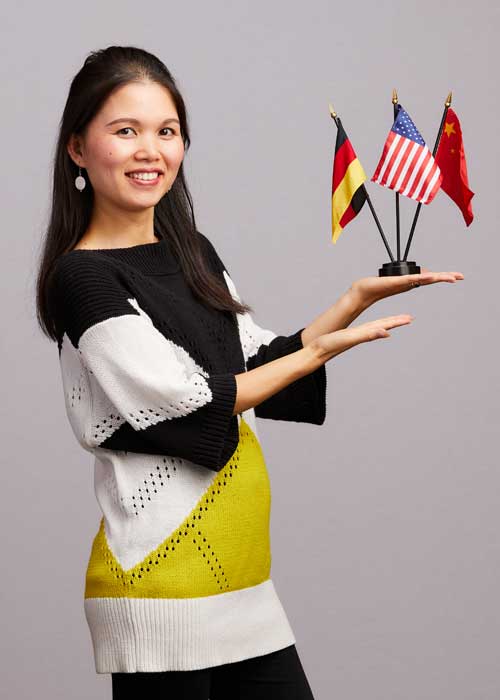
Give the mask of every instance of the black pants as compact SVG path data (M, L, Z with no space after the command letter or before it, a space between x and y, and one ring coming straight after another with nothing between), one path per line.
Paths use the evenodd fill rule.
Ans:
M278 651L232 663L198 670L156 672L112 673L112 700L136 700L144 698L159 700L315 700L294 644Z

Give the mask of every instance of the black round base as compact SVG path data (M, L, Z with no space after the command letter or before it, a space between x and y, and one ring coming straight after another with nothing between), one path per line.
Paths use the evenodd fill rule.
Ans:
M393 261L395 262L384 263L382 267L379 270L379 276L405 275L408 274L417 274L421 272L420 266L418 266L414 261Z

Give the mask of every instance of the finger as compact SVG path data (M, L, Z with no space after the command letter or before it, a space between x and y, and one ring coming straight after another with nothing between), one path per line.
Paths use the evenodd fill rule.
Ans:
M413 282L418 282L420 286L442 282L448 282L452 283L456 282L456 278L454 273L446 272L430 272L420 273L416 275L408 275L407 277Z
M415 319L408 314L403 314L405 315L389 317L385 319L378 319L377 321L368 323L356 328L361 334L363 337L367 333L371 337L380 331L384 332L390 329L409 324Z
M441 282L454 282L456 277L445 272L440 272L438 273L433 273L432 276L427 276L424 280L423 284L431 284Z
M412 289L416 283L421 284L428 284L434 282L437 274L431 271L427 271L415 274L409 274L403 275L396 279L400 280L399 281L398 286L405 290Z
M386 328L390 328L411 323L415 318L409 315L405 315L400 317L395 317L386 321L382 325Z
M457 271L441 272L436 272L436 273L426 270L425 272L418 275L420 281L424 283L430 283L444 281L454 282L460 279L464 279L463 273Z
M458 271L452 271L448 273L458 278L463 279L464 279L464 274ZM430 269L425 267L421 267L421 273L419 274L426 273L430 273L431 275L434 274Z
M383 328L379 328L374 330L372 335L370 339L374 339L385 338L390 337L390 333L384 329Z
M384 324L403 321L403 322L407 322L412 320L416 317L410 314L398 314L400 315L395 315L381 318L369 323L376 324Z
M435 277L434 282L448 282L455 283L457 280L454 272L440 272L438 274L437 272Z

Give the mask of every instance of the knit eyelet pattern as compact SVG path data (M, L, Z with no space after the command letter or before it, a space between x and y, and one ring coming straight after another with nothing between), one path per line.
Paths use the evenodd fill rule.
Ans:
M256 584L269 578L271 561L269 531L271 494L268 472L259 442L249 425L242 419L240 425L240 440L237 448L222 470L214 476L193 507L172 532L133 566L124 568L113 550L113 533L103 518L94 540L87 571L85 596L124 596L153 597L161 592L161 596L186 597L214 594ZM157 470L149 472L149 479L143 479L143 484L127 497L127 515L136 521L147 516L149 510L154 509L155 499L161 502L160 489L172 489L172 480L179 478L179 468L172 469L169 480L167 467L157 464ZM129 525L131 536L134 531L134 521ZM188 462L183 462L182 470L189 469ZM116 495L116 491L108 486L108 493Z

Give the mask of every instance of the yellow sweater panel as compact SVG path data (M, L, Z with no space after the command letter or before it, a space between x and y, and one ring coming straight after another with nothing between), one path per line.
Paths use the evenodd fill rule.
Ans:
M116 560L107 543L103 517L92 545L85 581L85 597L188 598L213 595L257 585L270 577L271 562L270 539L270 518L271 498L270 481L259 439L241 415L238 447L224 467L214 475L214 479L195 507L175 531L133 568L125 571Z

